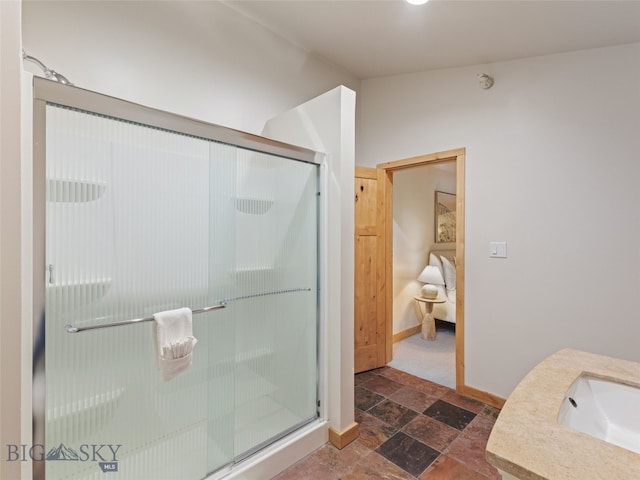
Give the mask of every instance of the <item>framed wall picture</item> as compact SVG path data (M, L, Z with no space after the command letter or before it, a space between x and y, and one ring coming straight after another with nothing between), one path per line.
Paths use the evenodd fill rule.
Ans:
M434 216L435 222L435 243L451 243L456 241L456 195L449 193L439 191L435 191L435 212Z

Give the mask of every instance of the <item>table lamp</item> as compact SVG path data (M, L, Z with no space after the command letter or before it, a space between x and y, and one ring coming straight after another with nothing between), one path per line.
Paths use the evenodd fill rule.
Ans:
M435 266L431 265L427 265L416 280L426 284L421 289L422 298L435 299L438 295L438 285L444 285L444 279L439 269Z

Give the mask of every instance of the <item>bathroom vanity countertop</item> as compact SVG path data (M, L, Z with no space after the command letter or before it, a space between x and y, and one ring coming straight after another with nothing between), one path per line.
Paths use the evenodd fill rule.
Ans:
M487 460L497 468L522 480L585 480L640 479L640 454L630 451L559 424L557 418L567 390L578 377L584 373L640 387L640 364L624 360L569 349L565 349L545 359L527 374L509 397L502 410L489 437L486 449Z

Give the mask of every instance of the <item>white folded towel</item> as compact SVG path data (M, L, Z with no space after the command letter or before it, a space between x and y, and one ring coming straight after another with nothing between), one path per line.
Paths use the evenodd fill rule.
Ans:
M156 355L157 366L161 373L164 381L169 381L187 369L192 364L192 351L198 340L193 336L192 321L192 311L186 307L175 310L160 312L153 315L155 321L153 329L154 350Z

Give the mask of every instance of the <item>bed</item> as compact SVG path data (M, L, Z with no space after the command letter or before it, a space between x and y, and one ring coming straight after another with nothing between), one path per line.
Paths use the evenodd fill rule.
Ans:
M455 249L443 249L441 250L434 250L429 253L429 265L434 265L439 269L445 282L445 285L438 285L438 298L445 299L445 303L434 304L433 309L433 316L436 319L456 324L456 274Z

